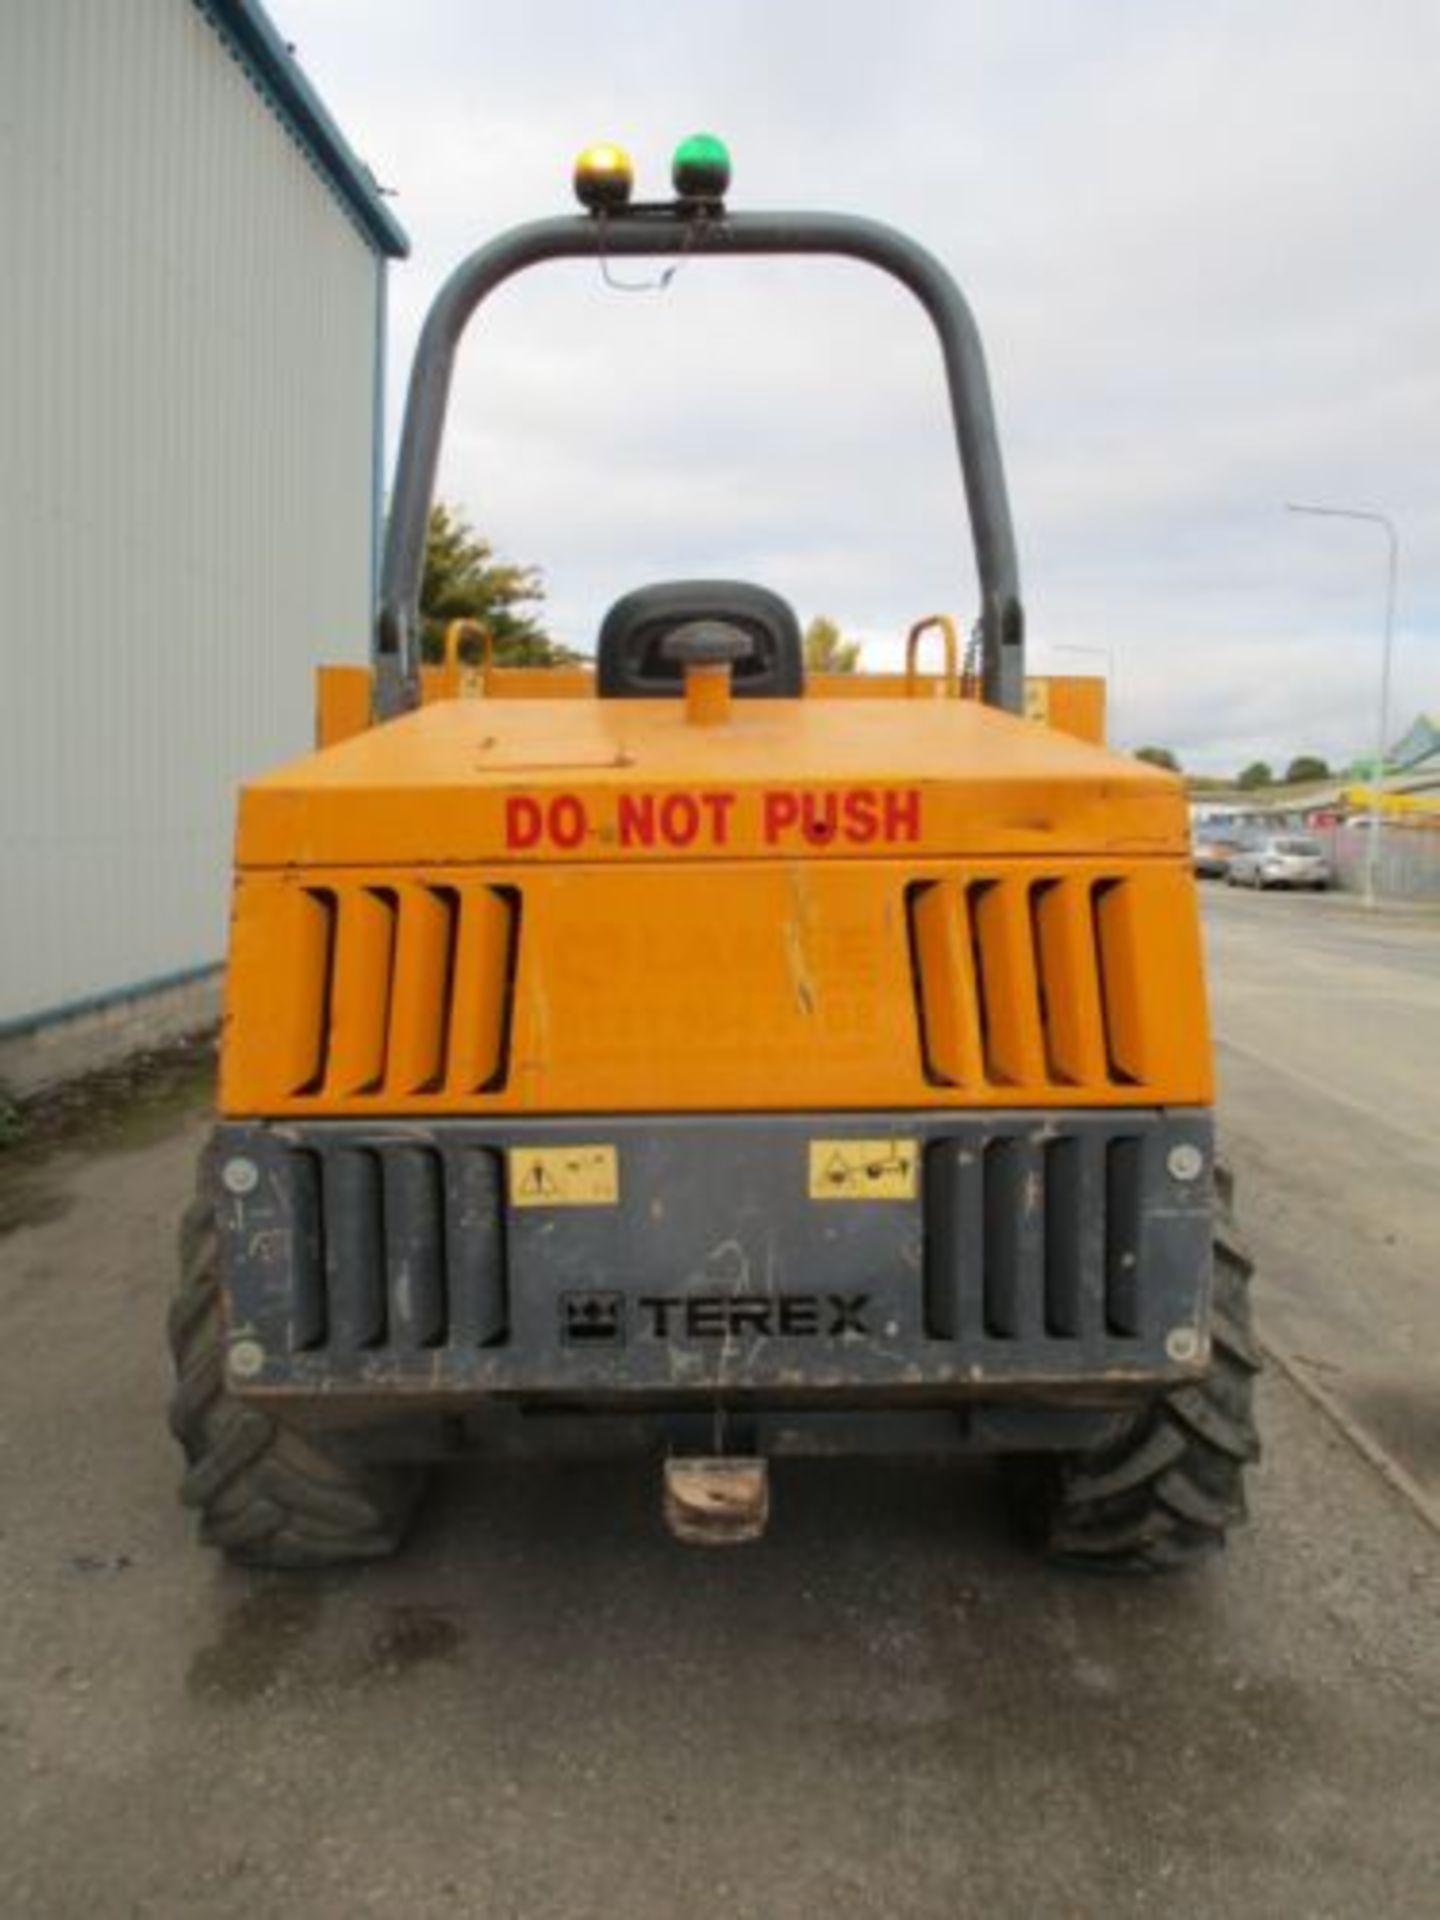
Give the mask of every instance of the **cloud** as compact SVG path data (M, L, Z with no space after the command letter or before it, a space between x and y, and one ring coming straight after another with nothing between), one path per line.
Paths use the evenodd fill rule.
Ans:
M379 0L271 0L272 11L354 142L392 187L416 251L392 283L392 428L424 303L458 256L506 224L565 206L573 151L601 133L632 144L646 191L663 191L666 154L678 133L710 124L732 142L736 205L839 204L895 220L946 258L976 305L991 359L1038 665L1070 665L1056 643L1113 649L1123 738L1170 743L1198 768L1367 748L1375 728L1384 553L1377 529L1286 517L1286 498L1382 505L1397 517L1403 542L1393 733L1422 705L1440 706L1439 253L1433 235L1440 13L1426 0L1124 5L1038 0L1001 9L930 1L738 0L703 19L650 0L600 10L572 0L436 0L401 10ZM939 366L920 311L878 277L841 265L692 262L665 296L606 292L590 267L547 268L503 291L477 322L457 383L441 481L504 549L545 568L556 627L584 643L610 600L638 580L693 571L757 576L868 637L878 658L916 612L974 605Z

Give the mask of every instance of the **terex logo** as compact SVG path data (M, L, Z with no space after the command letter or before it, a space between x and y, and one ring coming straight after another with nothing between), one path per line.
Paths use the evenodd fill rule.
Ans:
M726 1295L644 1296L635 1301L641 1332L655 1339L723 1339L743 1335L796 1338L868 1336L864 1315L869 1295L792 1293L761 1298Z

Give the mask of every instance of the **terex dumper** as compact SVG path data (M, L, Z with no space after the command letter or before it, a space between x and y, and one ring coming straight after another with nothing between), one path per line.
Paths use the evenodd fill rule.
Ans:
M240 801L218 1122L183 1235L183 1277L170 1322L178 1377L172 1417L206 1538L243 1562L296 1567L390 1552L403 1537L429 1453L468 1443L502 1461L529 1433L652 1434L671 1524L684 1538L746 1538L765 1523L769 1456L801 1450L972 1448L1025 1457L1051 1551L1108 1568L1170 1568L1216 1547L1242 1511L1242 1471L1255 1453L1246 1261L1232 1234L1213 1146L1211 1052L1184 796L1173 776L1023 717L1023 621L1010 516L981 343L961 292L933 256L891 228L845 215L728 212L724 152L703 142L680 151L673 202L631 206L621 155L593 154L576 176L587 211L515 229L464 261L435 298L416 353L391 511L373 666L322 675L322 749L248 784ZM517 270L562 257L771 255L840 255L878 266L916 294L939 336L978 572L977 676L807 683L795 614L772 591L722 580L672 582L625 591L599 624L594 673L489 669L475 698L450 668L421 667L418 583L453 358L473 309Z

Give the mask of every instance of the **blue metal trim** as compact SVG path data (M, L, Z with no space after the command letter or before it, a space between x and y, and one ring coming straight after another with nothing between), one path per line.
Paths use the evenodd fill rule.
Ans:
M193 0L323 177L332 186L369 241L382 254L395 259L409 256L409 238L380 198L372 173L354 153L258 0Z
M119 988L75 999L35 1013L0 1022L0 1039L15 1038L67 1020L79 1018L169 990L173 990L221 973L224 962L216 961Z

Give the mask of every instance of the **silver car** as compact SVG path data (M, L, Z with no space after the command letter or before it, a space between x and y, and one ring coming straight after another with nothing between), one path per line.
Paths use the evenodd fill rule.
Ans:
M1225 876L1239 847L1239 841L1235 836L1214 828L1204 828L1196 831L1192 843L1192 871L1197 878L1220 878Z
M1321 891L1331 884L1332 872L1329 860L1320 842L1312 838L1290 834L1274 834L1249 840L1233 854L1226 876L1229 885L1249 885L1259 889L1270 887L1301 887Z

